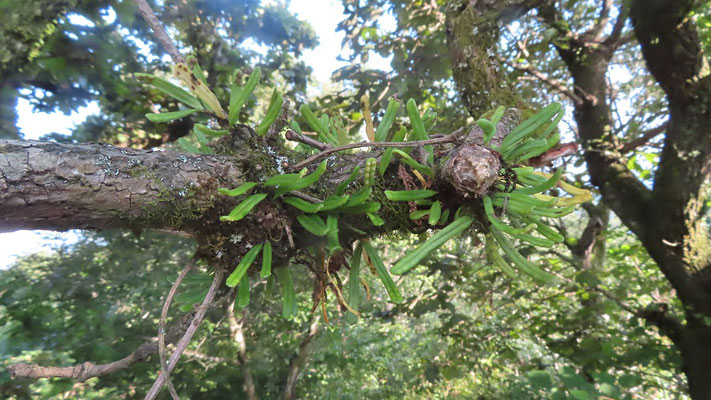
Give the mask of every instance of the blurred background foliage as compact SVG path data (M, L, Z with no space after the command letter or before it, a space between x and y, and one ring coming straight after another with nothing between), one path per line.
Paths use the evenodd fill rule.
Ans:
M347 325L333 298L329 299L329 324L311 309L312 282L304 266L295 269L299 314L291 320L282 319L278 287L268 294L263 283L253 283L250 307L235 311L245 338L247 352L242 355L223 302L213 308L172 377L179 393L187 398L243 398L244 368L251 372L260 398L282 398L292 368L302 371L294 389L297 398L548 399L685 399L679 354L668 339L643 321L639 313L659 307L681 308L672 290L637 239L598 200L566 218L560 227L567 241L549 252L537 254L570 279L557 286L541 287L525 279L512 279L487 265L478 237L449 244L399 282L407 301L394 308L374 276L367 281L372 296L356 326ZM315 97L306 93L311 68L298 58L304 50L317 46L318 40L308 23L289 13L282 2L185 0L150 2L181 48L198 58L215 93L224 100L229 77L234 69L261 66L266 85L278 85L292 101L344 116L353 135L361 129L360 97L368 91L375 115L381 115L389 97L412 98L439 113L435 131L448 132L472 122L457 94L447 56L443 0L342 0L345 13L338 27L346 36L348 65L333 73L335 84ZM129 1L34 1L0 0L0 138L18 138L16 99L27 98L37 110L70 112L97 100L101 111L76 128L71 136L51 135L57 141L101 141L144 149L163 145L189 133L195 121L187 118L159 126L143 118L156 105L174 110L173 100L136 82L133 72L168 73L169 61ZM78 243L21 259L0 274L0 357L4 366L19 361L61 366L82 362L107 363L126 356L144 342L154 340L163 297L195 248L190 240L159 232L112 232L84 233ZM632 39L616 52L609 73L614 122L613 132L622 144L631 142L659 123L667 108L662 94L644 68L638 44ZM533 106L566 99L547 84L522 72L524 67L534 68L552 79L569 82L570 78L550 43L556 38L532 15L503 29L499 55L509 64L508 79L518 81L519 95ZM158 361L155 357L121 371L82 383L61 379L31 381L11 380L4 368L0 371L0 397L11 399L40 398L140 398L156 377ZM593 1L561 1L557 4L576 30L593 25L600 5ZM630 152L629 167L649 183L659 150L654 140ZM378 241L385 262L394 260L419 237L392 235ZM567 159L569 178L585 186L588 180L581 159ZM390 71L366 68L363 64L373 53L392 58ZM242 118L249 118L270 93L266 89L252 98ZM710 46L708 14L700 10L699 27L706 46ZM592 250L577 246L587 230L598 237ZM561 125L570 142L576 129L570 117ZM394 30L381 27L384 14L396 20Z

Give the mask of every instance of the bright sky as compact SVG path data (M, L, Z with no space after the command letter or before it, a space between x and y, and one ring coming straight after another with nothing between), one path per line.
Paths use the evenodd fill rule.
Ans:
M320 44L316 49L307 51L303 54L303 60L314 69L314 89L320 87L322 83L328 82L333 71L347 64L336 59L338 55L347 55L348 49L341 49L341 43L344 37L342 32L336 33L336 26L343 18L343 8L339 1L317 0L291 0L288 9L311 24L319 38ZM61 244L71 244L77 240L79 231L73 231L60 233L47 231L20 231L0 234L0 269L7 268L20 256L42 251L48 251ZM67 115L58 112L49 114L33 112L32 107L27 100L20 100L17 108L19 116L18 126L26 139L37 139L42 136L53 132L69 134L75 125L84 121L88 115L99 113L98 103L92 103L87 107L83 107L77 112ZM389 70L390 60L372 54L367 64L368 67ZM87 19L74 14L70 19L73 24L84 25L92 24ZM388 29L395 26L395 19L387 14L381 24ZM115 19L115 14L110 13L105 17L110 20Z

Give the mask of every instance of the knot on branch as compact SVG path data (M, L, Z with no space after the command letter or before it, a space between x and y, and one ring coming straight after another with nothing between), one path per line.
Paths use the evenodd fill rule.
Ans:
M453 186L460 195L464 197L479 197L485 195L497 179L501 165L499 157L490 150L480 145L463 145L454 150L450 156L444 163L442 169L442 177Z

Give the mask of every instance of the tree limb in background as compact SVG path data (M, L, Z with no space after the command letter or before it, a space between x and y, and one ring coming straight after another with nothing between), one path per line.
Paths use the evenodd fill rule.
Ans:
M178 343L168 362L166 374L160 374L146 396L145 400L153 400L158 394L165 383L167 376L175 367L180 357L187 347L204 317L207 310L212 303L216 295L218 289L224 280L225 276L224 270L219 270L215 272L215 276L211 285L203 302L196 312L194 317L190 323L183 336Z
M290 400L294 398L295 394L295 387L300 373L307 361L309 354L309 345L318 333L319 321L318 313L314 313L308 330L302 339L297 352L290 361L283 397L284 400Z
M161 370L161 374L166 374L167 384L171 395L175 400L179 397L169 376L167 368L166 359L165 326L168 312L173 298L177 290L183 279L192 268L197 260L194 256L188 263L178 276L175 281L166 297L159 322L158 331L159 355Z
M8 370L12 377L23 378L68 378L83 382L91 378L106 375L126 368L137 362L142 361L151 355L157 353L159 348L158 341L152 341L140 345L137 350L121 360L106 364L94 364L90 362L86 362L75 366L67 367L47 367L34 364L19 363L8 366ZM192 312L183 316L178 325L172 327L166 335L166 340L169 344L174 342L183 335L188 328L191 318Z
M235 314L234 308L235 302L232 300L226 310L230 333L237 346L238 355L236 364L240 366L244 382L244 389L247 399L252 400L257 400L258 398L253 376L250 368L247 363L247 348L243 330L243 326L246 317L244 312L242 319L238 320Z
M571 91L567 86L565 82L547 76L536 69L531 65L525 65L518 63L509 61L503 57L499 60L513 68L531 75L550 87L571 99L575 104L583 104L583 99Z
M643 146L649 142L652 139L658 136L667 131L667 123L664 124L641 133L640 137L627 143L623 145L620 151L623 154L625 154L636 149L641 146Z

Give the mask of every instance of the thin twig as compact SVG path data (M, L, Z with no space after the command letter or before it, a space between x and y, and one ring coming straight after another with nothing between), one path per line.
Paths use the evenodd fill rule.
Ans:
M317 149L322 151L326 150L333 147L330 144L318 141L319 140L314 139L298 133L290 129L285 132L285 136L287 140L295 141L300 142L309 146Z
M623 154L632 151L641 146L646 144L652 139L657 136L667 131L667 122L659 126L642 133L640 137L625 144L621 147L620 152Z
M599 14L597 23L589 30L582 35L585 36L590 36L594 41L599 41L603 33L604 29L607 25L610 19L610 11L613 5L613 0L602 0L601 10Z
M604 40L605 44L614 48L622 44L626 41L621 39L621 35L626 22L629 16L630 6L624 2L620 8L619 12L611 33L605 41Z
M137 362L145 359L149 356L157 352L159 347L157 341L143 343L132 353L122 359L106 364L94 364L90 362L86 362L74 366L64 367L46 367L35 364L18 363L7 367L12 377L29 378L37 379L40 378L52 378L57 377L74 379L80 382L83 382L91 378L102 376L124 369ZM171 328L167 335L167 342L172 343L176 340L184 333L187 328L186 321L181 321L179 324Z
M511 61L501 57L500 61L508 65L517 70L530 74L539 80L572 100L575 104L583 104L584 100L568 88L566 83L557 79L549 77L536 69L531 65L525 65Z
M177 290L183 279L192 268L197 258L193 257L181 272L172 286L166 298L160 317L158 331L159 356L161 367L161 374L166 374L166 381L170 393L174 400L180 399L171 380L167 371L166 356L165 331L167 316L172 300Z
M294 195L294 196L313 203L318 203L323 201L317 198L306 194L299 191L294 190L288 193Z
M218 270L215 274L213 281L206 296L182 338L178 343L168 362L167 372L170 373L175 367L180 357L187 347L202 321L209 306L213 300L221 283L223 282L225 273L223 270ZM158 377L146 396L144 400L151 400L155 399L166 381L166 374L161 373Z
M153 31L156 38L164 48L170 55L175 64L185 63L185 60L176 47L168 35L165 29L151 8L145 0L135 0L137 6L140 14Z
M300 169L333 153L350 149L366 147L415 147L427 145L432 145L454 143L458 141L458 137L459 131L456 132L443 137L417 141L395 142L364 142L354 143L327 149L311 156L304 160L290 167L291 169L296 170Z

